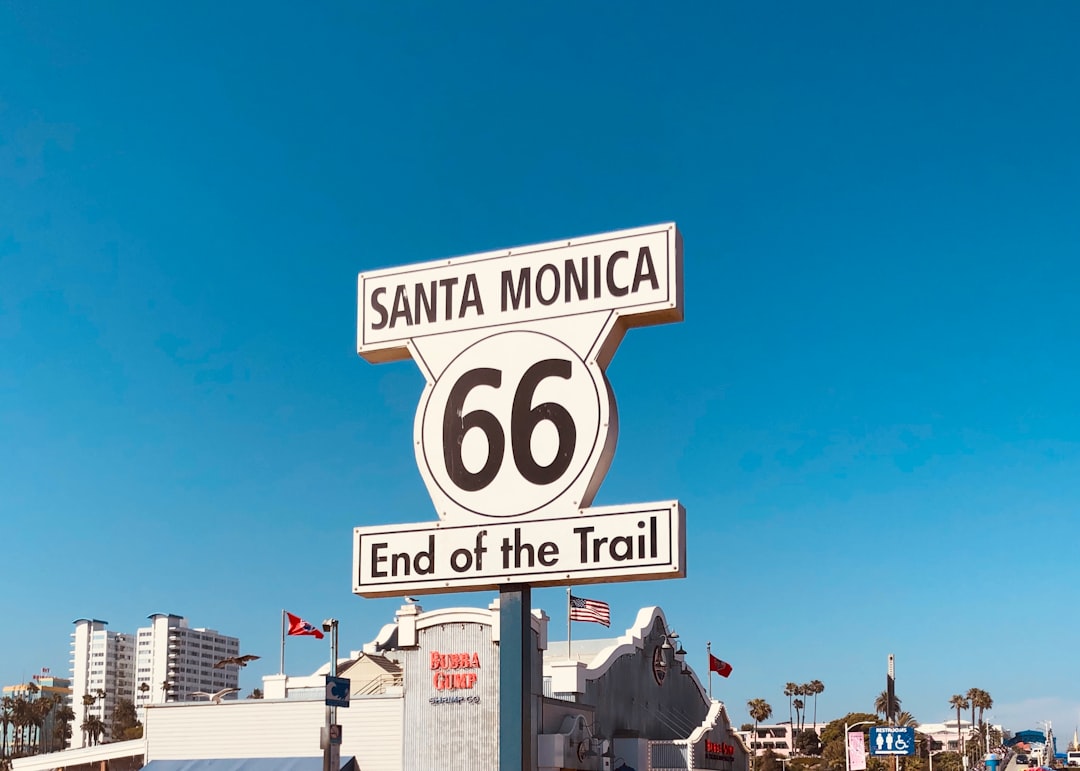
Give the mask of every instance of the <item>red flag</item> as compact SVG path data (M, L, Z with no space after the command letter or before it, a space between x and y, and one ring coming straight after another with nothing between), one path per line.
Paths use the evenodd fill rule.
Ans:
M709 665L710 671L715 672L724 677L728 677L732 671L732 666L728 663L714 656L710 652L709 657Z
M316 639L323 639L324 635L320 629L298 617L286 611L289 623L288 635L308 635L316 637Z

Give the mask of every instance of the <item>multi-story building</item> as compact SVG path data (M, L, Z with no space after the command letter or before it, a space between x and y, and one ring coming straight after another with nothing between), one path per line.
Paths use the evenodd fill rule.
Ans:
M767 750L772 750L777 756L786 758L794 755L794 737L800 730L798 725L793 726L790 722L777 724L758 724L756 735L752 729L736 731L746 744L754 755L762 755ZM801 730L812 730L820 736L827 723L809 723L803 725Z
M133 639L131 635L108 630L106 621L95 619L77 619L72 637L70 662L72 695L71 706L75 715L72 746L85 746L88 738L79 729L88 719L97 717L105 727L111 722L112 713L118 699L132 699Z
M222 635L215 630L189 627L187 618L172 614L154 614L149 617L151 625L131 634L107 630L107 622L94 619L76 619L71 646L71 706L75 714L74 726L82 726L88 718L98 717L106 729L111 725L113 712L119 700L130 700L141 711L147 704L193 700L195 692L212 693L238 686L238 667L234 664L213 666L225 659L239 654L239 639ZM71 739L73 746L86 746L88 739L81 731Z
M136 691L134 701L137 707L168 701L190 701L195 693L216 693L224 689L238 687L239 667L234 664L214 667L219 661L239 656L239 638L222 635L212 629L190 628L185 618L171 614L154 614L149 617L152 626L138 629L134 678Z
M62 722L62 717L58 717L58 707L69 703L71 693L70 680L52 676L48 668L43 668L40 674L34 674L31 682L3 686L2 697L14 700L21 699L32 702L44 699L52 701L52 706L44 716L44 720L37 735L37 752L50 752L66 748L67 744L58 724ZM21 730L13 723L9 722L0 727L0 743L4 747L14 747L16 730Z

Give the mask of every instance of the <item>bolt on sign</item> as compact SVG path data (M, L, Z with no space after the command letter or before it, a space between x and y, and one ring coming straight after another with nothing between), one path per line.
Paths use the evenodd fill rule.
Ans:
M354 593L367 597L496 588L508 584L552 585L556 584L685 577L685 512L677 500L591 508L592 500L611 463L618 432L617 407L604 371L628 328L683 320L682 239L674 223L361 273L358 278L358 354L373 364L412 357L427 379L414 422L414 447L419 470L440 518L432 523L361 527L354 530Z

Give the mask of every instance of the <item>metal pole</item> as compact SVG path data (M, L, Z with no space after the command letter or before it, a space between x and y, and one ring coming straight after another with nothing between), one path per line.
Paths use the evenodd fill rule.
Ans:
M567 585L567 658L572 659L571 646L571 607L572 587Z
M849 729L846 723L844 725L844 737L845 759L845 771L850 771L850 761L849 740L848 733ZM930 771L932 771L931 767Z
M712 699L712 664L711 645L711 641L707 641L707 652L708 658L707 662L708 670L708 695L711 702Z
M325 709L326 720L322 738L323 742L323 771L339 771L340 745L332 744L330 740L330 726L336 723L336 707L328 706ZM330 677L337 677L338 641L338 621L334 619L328 619L323 622L323 628L330 633L331 654L330 661Z
M500 589L500 643L499 762L499 771L534 771L534 754L531 706L532 691L531 589L527 584L506 585Z

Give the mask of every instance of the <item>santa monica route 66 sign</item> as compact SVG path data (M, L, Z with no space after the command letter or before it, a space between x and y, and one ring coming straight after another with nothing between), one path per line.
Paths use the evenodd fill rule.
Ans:
M360 527L354 530L354 593L368 597L491 588L510 583L544 585L685 576L685 515L677 501L589 508L612 459L618 431L617 408L604 371L627 328L682 320L682 241L675 224L647 227L359 274L358 353L372 363L412 357L428 381L415 415L414 442L418 467L440 518L438 523Z

